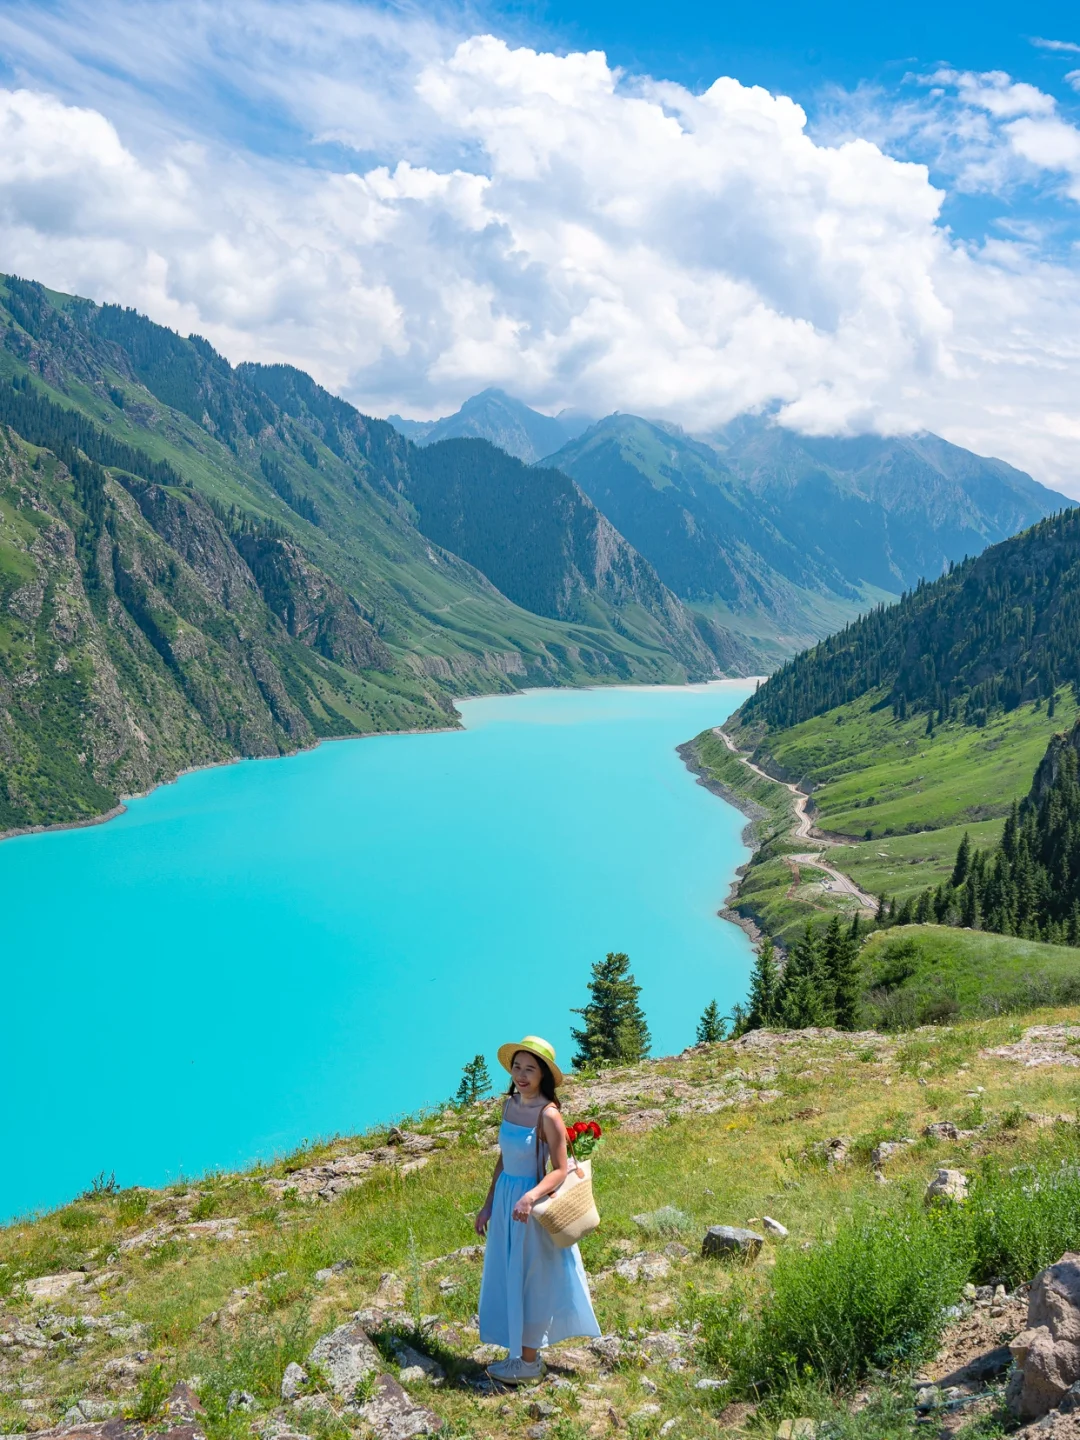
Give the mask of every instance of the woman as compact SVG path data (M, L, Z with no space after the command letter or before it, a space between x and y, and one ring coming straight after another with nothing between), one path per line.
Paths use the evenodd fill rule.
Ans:
M540 1224L529 1220L534 1203L558 1189L568 1173L567 1135L555 1089L564 1080L551 1046L538 1036L527 1036L524 1040L503 1045L498 1052L499 1061L512 1076L499 1133L500 1155L485 1202L475 1219L476 1233L487 1238L479 1305L480 1339L507 1348L507 1358L488 1367L488 1374L505 1384L540 1379L545 1370L538 1349L572 1336L599 1336L578 1247L560 1249ZM545 1173L548 1157L552 1168Z

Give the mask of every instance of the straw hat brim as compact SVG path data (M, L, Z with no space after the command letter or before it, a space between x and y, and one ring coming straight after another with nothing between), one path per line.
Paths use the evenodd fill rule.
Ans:
M513 1055L523 1050L543 1061L549 1068L557 1085L562 1085L565 1079L564 1074L555 1062L552 1054L545 1054L535 1046L535 1037L528 1037L524 1040L509 1042L500 1046L497 1053L500 1064L509 1073L512 1069Z

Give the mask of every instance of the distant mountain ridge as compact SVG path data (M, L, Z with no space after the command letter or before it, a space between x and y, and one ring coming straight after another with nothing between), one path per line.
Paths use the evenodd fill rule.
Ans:
M423 446L454 438L484 438L511 455L527 463L533 463L552 453L584 431L592 423L591 418L567 410L554 418L540 413L498 388L488 388L465 402L455 414L432 421L412 421L392 414L387 421L416 444Z
M674 426L617 413L583 428L541 459L572 477L622 535L655 566L662 581L683 600L736 636L766 670L840 627L875 603L892 598L1073 502L1001 460L980 457L931 434L824 438L799 435L760 416L744 416L706 437L692 437ZM425 439L447 432L477 434L526 459L558 422L497 391L486 391L464 404L458 414L425 428Z

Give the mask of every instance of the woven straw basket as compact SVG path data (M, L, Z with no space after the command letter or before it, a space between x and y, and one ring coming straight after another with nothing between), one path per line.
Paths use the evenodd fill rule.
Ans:
M556 1191L533 1206L531 1215L545 1228L558 1248L569 1248L599 1227L600 1219L593 1195L591 1161L572 1161L566 1178Z

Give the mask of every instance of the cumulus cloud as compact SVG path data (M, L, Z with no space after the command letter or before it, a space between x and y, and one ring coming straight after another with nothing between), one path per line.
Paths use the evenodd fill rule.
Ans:
M175 34L177 94L218 93L213 78L247 98L200 127L194 107L153 107L141 58L122 61L133 10L108 5L80 60L57 12L32 38L13 38L13 8L0 23L23 83L0 94L0 264L62 288L138 306L165 323L205 334L232 359L291 360L372 412L443 413L486 384L500 384L543 408L640 411L704 431L751 407L778 406L783 422L814 433L932 429L1079 492L1080 428L1072 418L1080 364L1080 287L1075 267L1043 256L1031 234L960 244L940 218L946 193L925 164L887 152L937 134L957 182L995 192L1032 175L1076 199L1080 136L1043 92L998 72L937 71L889 142L874 131L815 137L794 101L723 77L701 95L660 80L619 75L600 53L556 55L481 33L462 37L451 16L240 0L226 10L196 4L188 31L169 31L180 12L162 0L161 32ZM98 70L108 73L107 100L93 101Z

